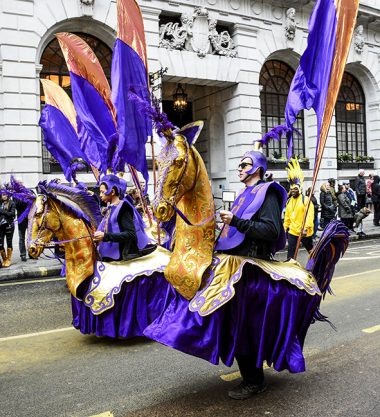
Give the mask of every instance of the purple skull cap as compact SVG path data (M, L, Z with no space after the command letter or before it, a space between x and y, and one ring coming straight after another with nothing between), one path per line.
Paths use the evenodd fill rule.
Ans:
M101 177L100 181L100 185L105 184L107 188L106 192L103 193L108 196L111 192L113 187L115 187L118 191L120 197L124 194L126 187L126 183L124 180L125 184L125 188L124 186L121 182L119 177L113 174L108 174Z
M242 159L246 158L250 158L252 161L253 166L252 166L251 170L247 171L246 173L250 175L254 174L259 168L262 168L264 172L265 173L267 169L267 161L266 157L262 152L258 151L249 151L244 154Z

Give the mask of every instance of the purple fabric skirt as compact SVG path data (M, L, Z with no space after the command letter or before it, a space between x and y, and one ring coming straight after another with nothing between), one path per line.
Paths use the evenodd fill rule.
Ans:
M256 358L256 366L261 367L264 361L278 371L286 369L293 373L305 371L305 362L302 351L304 340L309 326L313 320L313 315L320 302L320 296L311 296L293 286L286 281L275 281L255 266L247 265L242 278L235 286L236 293L233 299L210 315L203 317L188 310L188 301L171 289L166 301L165 308L158 318L144 331L144 335L156 341L186 353L206 360L217 365L220 359L226 366L231 366L236 354L249 355Z
M164 277L162 273L156 272L152 276L137 278L130 283L124 283L119 294L115 295L115 306L99 315L94 315L89 308L82 302L72 296L72 304L73 326L84 334L94 334L98 336L129 338L143 335L143 331L152 321L158 317L164 307L166 298L168 294L169 285Z

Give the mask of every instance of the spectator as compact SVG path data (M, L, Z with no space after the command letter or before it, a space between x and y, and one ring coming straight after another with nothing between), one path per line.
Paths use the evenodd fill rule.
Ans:
M371 186L372 202L373 202L374 210L374 215L373 224L376 226L380 226L380 177L376 174L373 178L373 182Z
M359 171L355 181L355 190L357 198L358 206L359 210L365 207L366 201L366 183L364 178L365 172L363 169L359 170Z
M3 260L3 267L9 267L11 263L13 248L12 241L15 227L14 226L14 222L16 211L15 203L11 200L6 192L1 192L0 215L0 253ZM5 250L4 241L6 237L7 251Z
M333 204L336 206L334 207L338 207L338 202L335 188L336 182L337 181L333 178L330 178L329 177L328 182L330 185L330 191L332 196L333 202Z
M319 213L319 209L320 207L316 198L313 191L311 197L310 195L311 191L311 187L309 187L306 192L306 196L310 198L311 202L313 203L314 209L314 227L313 238L314 240L317 236L317 232L319 224L318 213Z
M350 201L351 211L353 216L351 220L350 218L350 224L349 228L352 230L353 230L354 218L354 216L357 211L357 204L356 197L354 192L350 186L350 182L349 181L345 181L343 185L345 185L346 189L346 193Z
M366 207L370 209L372 212L373 207L372 194L372 184L374 180L373 177L373 176L370 172L369 177L366 182Z
M355 229L357 227L358 229L357 233L359 236L363 236L367 235L363 232L363 219L367 217L371 212L368 208L364 207L358 211L354 216L354 225Z
M320 225L323 230L331 220L335 218L336 214L336 205L334 204L329 182L327 182L321 186L320 191L320 198L321 212Z
M353 214L351 208L350 199L347 193L346 194L346 189L345 185L339 185L338 188L337 198L338 200L338 213L339 217L344 224L349 228L353 227L352 226L352 224Z

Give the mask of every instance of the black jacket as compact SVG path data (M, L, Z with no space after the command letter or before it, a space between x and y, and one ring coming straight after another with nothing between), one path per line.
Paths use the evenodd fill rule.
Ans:
M366 193L366 182L363 176L358 175L356 178L355 183L355 190L357 195L365 195Z
M6 227L14 227L14 221L16 213L16 209L14 201L10 200L6 203L7 202L1 202L0 205L0 224L4 223L4 219L7 223L0 227L8 226Z
M376 204L379 203L380 203L380 177L376 175L375 177L374 175L374 180L371 186L372 194L372 202Z
M321 188L320 198L321 212L321 218L332 219L335 217L336 211L336 206L335 206L331 192L327 192L325 187L324 184Z
M233 216L230 225L237 228L238 231L245 234L245 238L241 244L237 247L223 252L233 255L254 257L264 259L270 259L271 255L271 244L279 238L283 227L281 217L281 207L280 198L275 190L268 189L265 199L261 207L255 215L250 219L246 220Z
M133 219L133 211L131 207L125 202L121 204L123 204L119 212L117 220L120 228L120 233L105 233L104 238L104 242L118 242L120 246L121 260L127 260L134 257L138 255L137 237ZM104 259L105 261L108 259Z

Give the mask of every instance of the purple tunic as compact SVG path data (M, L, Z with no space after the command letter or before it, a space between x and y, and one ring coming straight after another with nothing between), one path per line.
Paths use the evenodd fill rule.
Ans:
M233 204L231 210L236 217L247 220L252 218L260 209L264 201L267 192L270 188L276 190L280 198L281 210L285 207L287 196L285 189L282 186L275 182L268 182L248 187L239 195ZM234 227L226 225L216 245L215 250L218 251L222 251L232 249L240 245L245 238L244 234L240 232ZM280 238L272 244L271 248L272 254L284 248L286 240L286 236L282 227Z
M144 223L140 215L133 205L126 199L124 199L122 204L118 204L117 206L112 205L107 208L108 212L103 218L97 230L103 231L107 230L108 233L120 233L120 228L118 222L118 218L121 208L125 202L133 211L133 221L136 233L138 249L143 249L150 243L150 239L146 234L144 228ZM120 244L117 242L101 242L99 245L99 252L102 258L108 258L116 260L119 260L121 256L120 251Z

